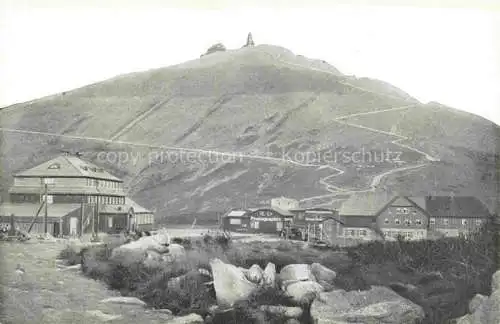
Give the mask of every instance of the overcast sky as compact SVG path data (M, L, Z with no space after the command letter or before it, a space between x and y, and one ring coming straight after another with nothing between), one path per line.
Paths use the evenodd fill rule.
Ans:
M297 54L326 60L344 73L381 79L397 86L424 102L435 101L483 116L500 124L500 12L466 9L425 9L402 7L356 7L340 6L293 9L238 9L212 10L145 8L124 6L107 9L87 6L39 8L0 1L0 107L75 88L120 74L171 65L197 58L213 43L222 42L229 48L242 47L250 30L253 34L255 42L284 46Z

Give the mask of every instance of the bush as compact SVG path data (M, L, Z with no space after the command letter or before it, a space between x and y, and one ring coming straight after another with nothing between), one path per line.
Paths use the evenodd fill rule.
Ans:
M65 260L66 265L70 266L73 265L79 264L82 262L82 258L81 251L75 247L67 245L60 253L59 252L58 259Z

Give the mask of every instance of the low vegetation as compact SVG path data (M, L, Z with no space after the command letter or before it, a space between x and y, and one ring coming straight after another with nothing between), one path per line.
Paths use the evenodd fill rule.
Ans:
M199 268L209 269L209 260L214 257L238 266L248 268L254 264L265 267L268 262L274 263L278 272L286 264L319 262L337 272L336 287L347 290L364 290L375 284L390 287L404 297L422 306L427 314L424 323L444 323L465 314L469 300L477 293L488 295L490 291L491 277L496 269L495 253L498 237L492 230L486 228L470 237L444 238L433 241L408 242L401 240L394 242L374 242L346 248L333 248L327 251L304 246L301 242L292 241L240 243L225 236L207 236L196 239L175 238L171 241L185 246L187 258L157 267L144 265L143 259L124 258L110 258L111 250L118 244L96 247L79 252L71 247L63 251L60 256L72 263L82 262L82 270L87 276L104 281L110 287L121 291L123 295L139 297L154 308L167 308L177 315L197 313L205 317L210 313L209 308L216 303L213 287L208 283L211 279L200 275ZM257 305L287 304L279 290L267 289L256 293L250 300L238 305L228 318L211 318L212 323L255 323ZM278 319L267 319L267 323L279 323Z

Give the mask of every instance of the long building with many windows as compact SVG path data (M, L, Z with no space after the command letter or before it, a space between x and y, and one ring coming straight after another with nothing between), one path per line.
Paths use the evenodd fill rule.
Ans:
M344 224L342 233L343 237L360 240L371 240L383 237L390 240L400 237L410 240L415 240L445 236L453 236L466 235L477 230L490 221L491 214L485 205L479 198L468 196L427 196L415 197L396 195L392 196L384 192L369 192L355 194L345 201L339 211L339 218Z
M62 155L51 160L14 175L14 182L9 191L10 202L0 205L0 226L9 228L12 214L17 227L26 230L31 228L31 232L39 232L45 229L45 214L47 214L48 232L55 236L78 235L91 232L111 232L136 229L145 230L152 229L154 222L154 216L152 212L139 205L131 199L127 197L123 187L123 181L99 167L76 156Z

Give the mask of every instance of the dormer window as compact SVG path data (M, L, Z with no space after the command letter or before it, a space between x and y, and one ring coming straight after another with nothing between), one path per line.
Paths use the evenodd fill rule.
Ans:
M82 165L81 167L80 165L81 169L83 169L84 171L88 171L88 167L84 165Z
M55 164L51 164L48 168L49 169L60 169L60 164L58 163L53 163Z

